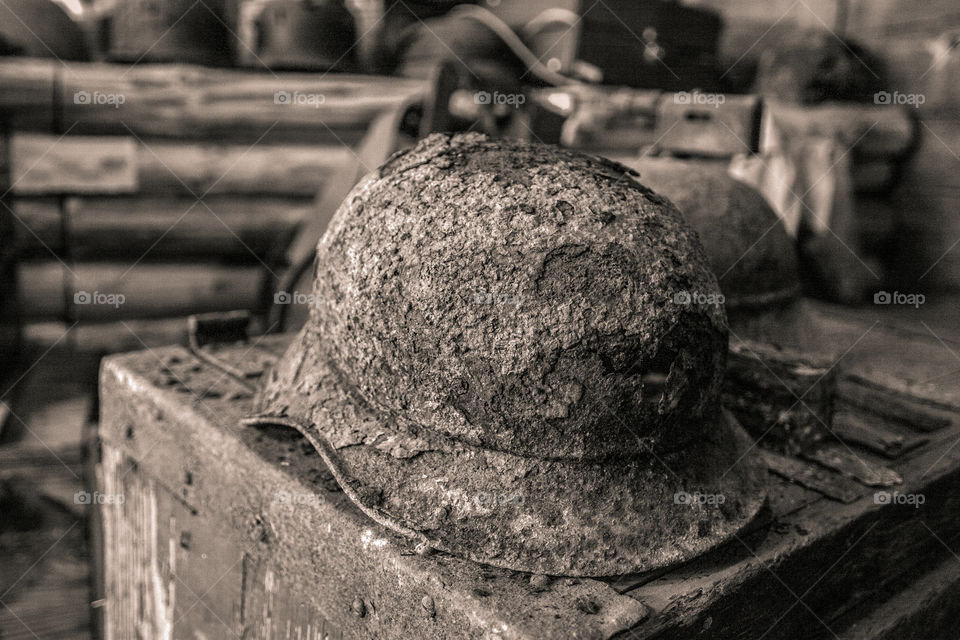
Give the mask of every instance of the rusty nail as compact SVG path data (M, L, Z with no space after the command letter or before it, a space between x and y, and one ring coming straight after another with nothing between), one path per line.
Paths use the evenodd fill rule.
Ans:
M436 612L434 600L431 596L427 595L422 598L421 602L421 606L430 618L434 617Z
M351 605L351 609L355 615L361 618L366 615L366 606L364 602L360 597L356 597Z

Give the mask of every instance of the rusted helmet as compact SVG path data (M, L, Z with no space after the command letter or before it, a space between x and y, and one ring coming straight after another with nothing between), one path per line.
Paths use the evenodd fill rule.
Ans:
M429 547L497 566L546 574L603 576L650 570L686 560L729 538L754 516L763 502L762 469L749 453L746 435L718 403L727 339L722 305L690 303L688 293L714 298L720 293L697 238L673 206L642 185L621 165L545 145L489 140L479 134L436 135L396 155L349 194L320 242L311 317L262 386L250 424L279 424L297 427L318 450L349 497L376 521Z
M631 167L637 170L643 183L675 204L689 223L698 233L711 267L726 299L727 313L739 316L787 306L799 299L801 288L795 247L776 213L756 190L728 175L725 167L711 162L684 161L666 158L645 157L631 163Z
M269 0L263 4L255 20L255 48L257 62L277 70L352 70L355 65L354 47L356 40L356 33L354 19L342 0Z

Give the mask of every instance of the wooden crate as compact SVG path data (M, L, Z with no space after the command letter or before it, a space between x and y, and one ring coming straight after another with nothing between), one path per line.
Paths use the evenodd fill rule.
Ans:
M925 496L919 507L880 500L873 489L860 485L846 503L769 474L769 506L755 524L725 546L670 571L603 579L533 579L527 574L492 568L441 553L418 555L412 543L372 523L340 492L318 456L292 430L243 427L238 420L251 409L251 391L180 346L107 358L101 372L102 457L98 473L100 492L124 498L123 506L103 504L106 637L380 638L691 638L797 637L898 638L905 627L917 638L944 629L960 607L951 596L960 586L960 567L951 550L960 534L960 424L954 411L950 425L923 435L927 442L889 461L859 448L856 455L877 464L886 464L903 477L898 494ZM825 342L849 348L843 357L880 370L898 365L905 376L955 370L955 362L936 340L817 305ZM291 336L283 334L220 348L217 356L259 371L279 357ZM912 353L906 358L889 347L910 339ZM773 467L809 463L767 456ZM844 480L821 468L819 480L829 483ZM955 388L940 399L958 406Z

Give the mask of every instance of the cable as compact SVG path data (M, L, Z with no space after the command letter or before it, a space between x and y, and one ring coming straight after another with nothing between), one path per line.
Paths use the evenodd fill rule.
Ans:
M451 16L461 16L478 22L489 29L502 40L507 47L515 54L534 76L549 84L557 86L583 83L578 80L553 71L541 62L533 51L525 45L513 29L497 16L485 8L474 5L458 5L447 14ZM536 24L535 28L540 29L548 23L560 23L567 24L567 16L561 17L546 17L541 20L541 24ZM554 10L546 10L528 23L528 27L537 22L540 17Z

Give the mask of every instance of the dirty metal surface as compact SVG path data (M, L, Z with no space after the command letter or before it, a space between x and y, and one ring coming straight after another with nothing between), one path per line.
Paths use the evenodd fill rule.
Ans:
M677 292L720 293L698 240L675 207L633 179L631 169L609 161L540 144L492 140L478 134L451 136L435 134L395 156L353 189L319 244L312 321L330 357L366 403L412 433L431 431L477 447L531 457L588 461L630 458L683 447L699 436L701 419L713 412L724 366L724 310L717 304L671 304ZM659 387L643 389L647 373L666 376ZM612 420L597 404L616 408L622 420Z
M671 571L603 579L556 579L493 568L437 552L421 556L413 544L371 522L342 494L312 448L290 430L242 427L238 419L250 410L250 398L235 395L232 381L179 347L109 358L102 374L104 452L103 475L136 494L139 513L156 514L158 524L127 522L108 548L108 574L118 577L132 566L156 564L160 589L140 592L151 603L138 610L131 598L107 601L107 618L117 634L144 624L170 625L184 635L197 616L182 613L199 600L245 637L283 637L286 628L345 637L684 638L707 630L712 638L769 637L832 637L854 607L868 611L881 603L875 597L929 566L931 570L951 554L933 535L948 541L960 534L960 448L952 446L960 436L957 421L924 435L930 441L891 459L854 446L857 457L875 464L886 464L904 479L903 484L878 490L926 496L921 507L875 501L876 490L813 463L783 456L791 470L773 467L767 479L769 507L758 522L732 542ZM196 549L204 538L227 550L204 572L225 577L212 588L231 594L220 601L182 571L164 564L162 549L181 544L184 528ZM219 355L242 365L247 352L268 361L283 351L290 335L219 348ZM832 317L835 341L864 324L821 307L817 310ZM139 558L129 558L131 543L148 530L157 543ZM826 482L835 500L804 487L797 465L810 475L811 486ZM858 349L854 352L860 362L876 357ZM928 374L939 365L927 352ZM202 561L188 554L177 566ZM134 491L133 482L150 487L150 492ZM207 613L206 624L222 624Z

